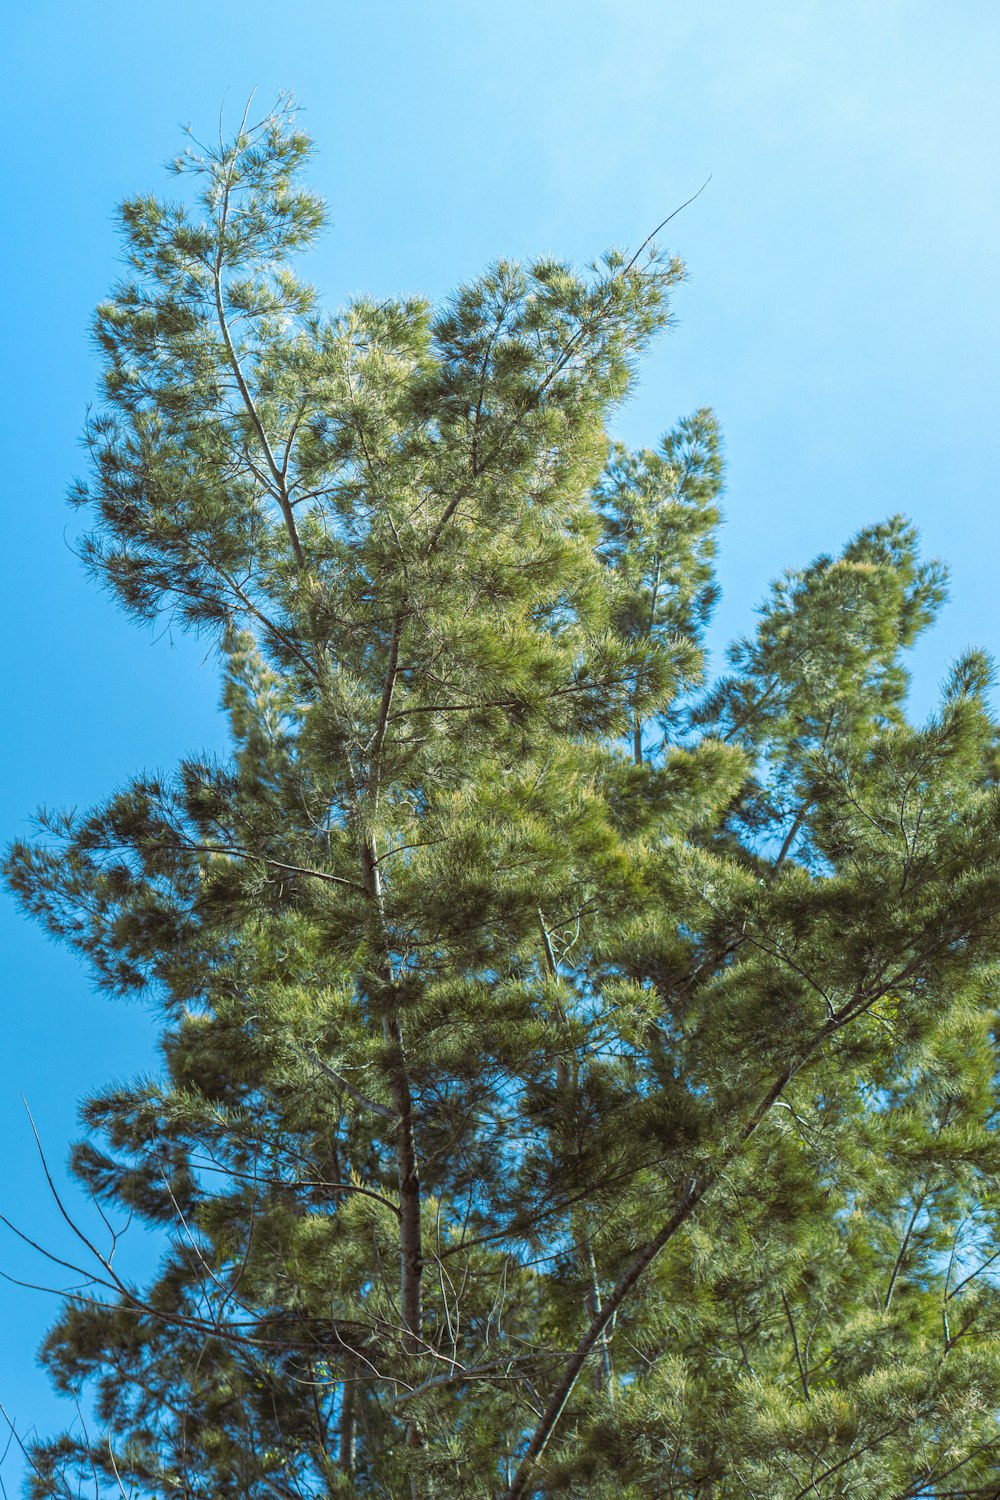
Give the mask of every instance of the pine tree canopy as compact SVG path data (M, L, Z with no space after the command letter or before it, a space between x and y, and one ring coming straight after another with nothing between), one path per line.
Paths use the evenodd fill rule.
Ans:
M6 879L27 912L83 953L108 993L146 996L162 1017L162 1070L87 1098L71 1167L110 1225L147 1224L164 1247L155 1274L129 1277L127 1246L89 1237L42 1356L57 1387L85 1401L89 1422L32 1448L32 1494L293 1500L316 1496L417 1500L909 1500L1000 1496L1000 1158L996 974L1000 937L1000 762L987 659L972 652L956 664L929 723L908 718L905 652L939 611L946 579L901 516L865 528L841 552L781 576L718 680L704 673L724 460L712 412L684 417L653 451L626 452L605 431L648 342L666 326L683 265L653 248L607 255L582 275L555 260L493 266L445 305L359 299L331 317L292 267L323 226L322 203L298 184L311 147L286 104L231 139L181 156L182 202L135 197L120 210L128 272L96 314L103 397L86 430L89 471L71 497L89 515L88 568L140 622L167 617L207 636L221 659L233 752L137 779L88 814L45 815L36 840L10 848Z

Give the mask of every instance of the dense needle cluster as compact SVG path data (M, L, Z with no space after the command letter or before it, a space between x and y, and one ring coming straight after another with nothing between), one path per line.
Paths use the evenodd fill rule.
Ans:
M611 254L584 276L555 261L496 265L438 312L419 300L358 301L330 317L290 265L323 225L321 203L297 184L310 147L286 107L176 164L197 191L178 204L134 198L121 211L130 273L96 315L104 399L87 432L91 469L73 497L92 517L85 553L93 572L140 621L168 615L218 644L234 749L133 783L90 814L48 818L39 840L9 852L7 880L28 911L85 954L108 992L146 995L163 1013L162 1075L90 1097L73 1169L115 1227L129 1216L157 1228L166 1247L156 1276L139 1283L95 1241L43 1351L57 1385L95 1402L96 1421L34 1448L34 1493L244 1499L365 1496L388 1500L649 1500L994 1497L1000 1453L1000 1203L995 972L1000 930L1000 807L988 664L976 654L959 662L928 725L907 721L902 654L938 611L945 581L897 516L778 582L719 682L704 682L702 637L715 597L712 562L723 468L715 417L702 409L641 454L609 443L605 426L684 271L673 258Z

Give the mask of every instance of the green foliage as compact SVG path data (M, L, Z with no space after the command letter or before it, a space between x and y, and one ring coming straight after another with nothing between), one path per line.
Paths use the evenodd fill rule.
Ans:
M27 911L81 951L112 994L144 993L163 1015L161 1073L88 1098L72 1168L115 1225L133 1216L163 1235L163 1262L138 1285L95 1244L89 1289L70 1294L42 1352L57 1386L94 1399L96 1428L35 1445L33 1491L200 1497L668 1497L685 1500L988 1496L1000 1456L996 957L1000 923L1000 792L988 662L973 654L958 664L928 725L908 722L904 654L942 604L945 578L898 516L777 583L719 683L702 681L723 468L716 418L700 410L642 454L609 443L605 427L683 272L673 258L608 256L583 276L556 262L495 266L438 312L418 301L356 302L331 318L290 266L322 226L322 205L297 184L310 147L285 107L226 143L179 159L197 191L180 205L136 198L121 211L129 275L97 313L105 402L87 429L92 469L73 497L92 517L87 562L125 609L206 632L220 654L233 755L138 779L88 815L44 814L40 839L10 849L6 878Z

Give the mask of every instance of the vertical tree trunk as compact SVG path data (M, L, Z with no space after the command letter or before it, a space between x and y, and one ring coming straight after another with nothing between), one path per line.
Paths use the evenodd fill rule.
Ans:
M383 1033L392 1057L391 1091L397 1120L396 1151L397 1179L400 1201L400 1301L405 1330L404 1346L409 1353L415 1354L421 1351L421 1279L422 1265L420 1184L412 1115L412 1105L408 1078L406 1074L402 1035L396 1011L392 1008L383 1017Z
M338 1431L338 1463L341 1470L349 1477L353 1477L356 1463L355 1404L354 1387L351 1379L347 1378L342 1382Z
M397 1183L400 1200L400 1307L403 1323L403 1346L409 1354L421 1352L421 1282L422 1264L420 1180L413 1122L412 1100L401 1027L393 996L394 983L387 950L381 965L380 977L382 992L378 997L382 1015L383 1038L388 1050L389 1080L396 1123L395 1147ZM365 887L372 902L381 946L385 949L383 894L375 846L371 839L366 839L362 848L362 865Z

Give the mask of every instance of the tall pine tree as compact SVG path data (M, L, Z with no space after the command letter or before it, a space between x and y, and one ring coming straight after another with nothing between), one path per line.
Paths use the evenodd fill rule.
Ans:
M297 184L310 145L285 107L215 148L192 148L176 165L197 190L177 203L133 198L120 213L130 272L97 313L104 402L87 427L91 475L72 496L91 516L87 563L127 612L200 630L220 651L233 755L138 779L90 814L49 817L38 840L9 851L7 881L28 912L83 953L110 994L145 993L162 1011L162 1072L88 1098L72 1169L115 1226L132 1216L161 1233L164 1259L150 1281L132 1280L99 1241L80 1247L90 1288L69 1294L42 1353L57 1386L95 1402L96 1424L35 1445L33 1493L212 1497L355 1496L437 1500L979 1497L1000 1494L1000 1211L995 964L1000 928L1000 808L988 662L974 653L957 664L929 724L908 722L903 652L936 615L945 581L900 517L862 531L841 553L781 577L722 680L705 687L702 636L715 598L712 563L723 471L716 419L700 410L638 455L608 443L605 427L684 272L674 258L612 254L582 276L556 261L496 265L437 312L419 300L357 302L329 317L290 266L323 225L322 204Z

